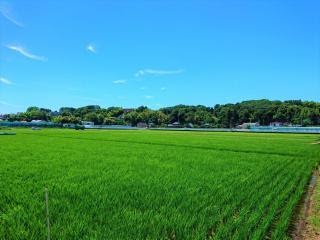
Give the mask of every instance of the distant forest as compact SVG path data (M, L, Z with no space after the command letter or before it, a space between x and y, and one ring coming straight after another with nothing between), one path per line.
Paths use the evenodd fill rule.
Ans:
M128 125L135 126L139 123L144 123L155 126L166 126L173 123L180 126L207 127L220 127L224 128L235 127L243 123L256 122L262 125L270 125L270 123L277 122L287 125L313 126L320 125L320 103L318 102L296 100L280 101L272 101L263 99L261 100L255 100L245 101L234 104L218 104L213 107L208 107L200 105L195 106L179 105L153 110L143 106L133 109L129 109L118 107L101 108L100 106L92 105L78 108L66 107L60 108L58 112L53 110L35 107L30 107L24 112L13 114L3 115L1 119L9 121L25 121L40 120L51 121L57 123L68 123L81 124L81 121L90 121L97 125Z

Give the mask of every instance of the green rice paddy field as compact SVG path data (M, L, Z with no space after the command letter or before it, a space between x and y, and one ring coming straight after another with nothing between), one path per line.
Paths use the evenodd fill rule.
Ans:
M40 131L33 131L29 129L15 129L16 135L0 135L0 239L46 239L47 235L44 188L48 187L51 234L51 239L270 239L285 239L290 235L292 219L312 172L320 161L320 146L312 143L319 141L319 135L190 132L134 130L130 131L92 130L79 131L56 129L44 129Z

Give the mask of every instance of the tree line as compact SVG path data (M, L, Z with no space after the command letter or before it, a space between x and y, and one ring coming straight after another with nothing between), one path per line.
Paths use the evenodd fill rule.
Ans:
M272 101L263 99L261 100L253 100L232 104L218 104L213 107L208 107L200 105L195 106L183 105L162 108L158 110L153 110L145 106L143 106L133 109L128 109L117 107L102 108L97 105L91 105L78 108L67 107L63 107L56 111L48 109L36 107L30 107L24 112L14 114L4 115L4 119L10 121L27 121L38 120L51 121L57 123L68 123L81 124L81 121L90 121L97 125L128 125L135 126L139 123L145 123L154 126L166 126L173 123L180 126L233 128L243 123L256 122L262 125L268 125L273 122L278 122L289 125L313 126L320 125L320 102L295 100L281 101Z

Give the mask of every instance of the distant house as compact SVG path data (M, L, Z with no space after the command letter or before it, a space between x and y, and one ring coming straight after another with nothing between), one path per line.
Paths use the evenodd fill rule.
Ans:
M271 121L270 126L275 127L280 127L284 125L282 122L272 122Z
M175 122L171 124L166 125L168 126L166 127L173 128L177 128L181 127L181 126L179 122Z
M210 124L209 123L205 123L200 126L203 128L210 128Z
M67 128L75 128L75 124L70 123L66 123L62 125L64 126L62 127Z
M140 128L147 128L148 127L147 123L143 122L139 122L138 124L137 122L137 127Z
M90 128L94 126L94 122L88 121L81 121L81 123L84 127L85 128Z
M41 120L32 120L31 123L47 123L47 121Z
M258 127L260 126L260 124L256 122L254 123L244 123L238 126L239 128L244 129L248 129Z
M81 121L81 124L84 125L93 126L94 124L94 122L88 121Z

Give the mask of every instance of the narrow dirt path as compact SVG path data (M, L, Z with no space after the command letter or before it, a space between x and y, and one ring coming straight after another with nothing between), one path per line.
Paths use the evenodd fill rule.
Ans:
M320 175L320 167L313 174L310 183L300 214L299 218L296 224L296 230L292 236L294 240L320 240Z

